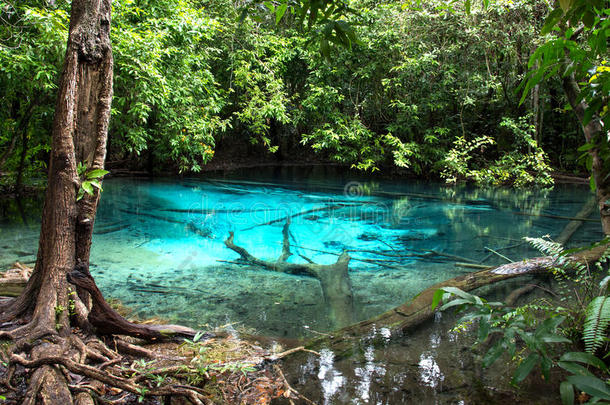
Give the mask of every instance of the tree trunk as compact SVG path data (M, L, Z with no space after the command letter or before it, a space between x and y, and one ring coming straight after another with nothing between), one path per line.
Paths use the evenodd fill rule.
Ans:
M610 235L610 174L604 166L603 158L602 160L597 149L594 148L589 150L592 160L592 176L596 185L596 192L599 211L601 216L602 228L606 235ZM588 123L584 124L584 118L585 112L588 106L584 100L580 100L580 90L573 74L563 77L562 82L564 90L568 100L582 127L586 142L594 142L596 136L601 134L602 130L602 125L599 117L594 115Z
M86 195L80 201L76 200L80 182L76 164L81 163L92 169L102 169L106 152L106 142L112 92L112 75L113 61L109 35L111 12L111 0L73 0L69 35L64 67L60 82L52 131L52 147L49 165L48 182L43 210L39 247L35 269L23 293L1 316L6 320L20 316L30 319L30 327L52 330L57 329L68 334L68 288L66 276L79 262L88 265L93 223L100 193L96 189L93 195Z
M7 148L4 153L0 156L0 173L2 173L2 169L6 163L6 162L12 153L16 144L16 143L18 136L14 134Z

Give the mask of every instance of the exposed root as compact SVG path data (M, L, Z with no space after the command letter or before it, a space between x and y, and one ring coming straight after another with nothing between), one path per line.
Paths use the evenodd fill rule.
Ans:
M295 353L300 352L307 352L312 353L320 357L320 353L316 352L317 351L306 349L303 345L298 347L287 350L283 352L268 356L265 358L272 361L276 361L283 358Z
M118 339L108 340L107 344L92 336L82 336L77 328L66 338L55 335L48 335L28 344L14 344L4 355L8 362L2 383L7 389L2 390L9 404L60 404L91 405L95 403L120 404L135 402L140 398L166 398L165 403L172 403L170 397L181 397L185 403L202 404L223 403L268 404L275 398L283 397L296 401L302 399L297 392L287 386L284 377L276 370L275 362L294 353L310 350L299 347L272 354L253 343L233 338L215 338L196 342L156 344L154 350L145 349ZM136 355L122 355L118 347L127 348ZM28 389L24 392L23 381L28 381ZM11 381L22 381L15 386Z
M210 403L208 399L197 390L182 386L171 385L149 388L145 386L136 384L125 378L105 371L98 368L76 362L64 356L48 356L33 360L28 360L24 357L16 354L11 355L11 362L21 365L26 368L42 370L48 370L49 368L43 366L61 365L72 373L87 377L91 379L99 381L109 386L118 388L125 391L141 396L182 396L187 398L195 404L199 404ZM40 387L39 381L34 381L31 385L32 394L26 395L26 401L29 397L34 398Z

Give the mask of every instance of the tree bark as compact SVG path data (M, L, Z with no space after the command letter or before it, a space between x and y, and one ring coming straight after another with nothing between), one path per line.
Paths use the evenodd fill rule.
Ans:
M21 317L31 320L29 327L48 329L69 333L67 310L68 306L68 288L66 276L79 263L88 264L93 223L100 193L96 189L93 195L86 195L80 201L76 200L81 181L77 172L77 163L83 163L90 169L103 169L106 152L106 142L112 92L112 75L113 61L109 35L111 12L111 0L73 0L72 5L69 34L64 66L60 82L52 130L52 144L37 261L32 275L23 293L1 316L5 320Z

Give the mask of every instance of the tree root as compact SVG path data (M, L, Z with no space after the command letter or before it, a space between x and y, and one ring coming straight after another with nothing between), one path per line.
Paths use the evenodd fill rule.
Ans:
M83 265L77 265L75 269L68 274L68 281L87 292L91 295L92 302L92 306L87 318L89 323L96 328L97 333L104 335L125 335L139 338L151 341L163 340L175 337L186 337L191 338L195 336L196 331L190 328L177 325L148 325L132 323L128 321L114 310L105 300L101 292L97 286L87 267Z
M229 338L220 338L182 344L166 343L161 345L158 352L142 349L147 356L143 359L140 350L133 351L134 345L115 338L106 338L106 342L76 329L66 337L51 335L26 344L16 344L3 356L7 362L3 384L7 389L2 391L8 402L30 405L45 404L91 405L95 403L120 404L134 401L138 398L165 398L165 403L170 403L172 397L182 398L183 403L203 404L222 403L266 403L281 396L294 399L300 398L296 391L287 391L281 375L274 366L277 361L296 352L315 352L299 347L272 354L253 343ZM23 393L21 383L15 388L11 380L17 381L24 378L29 378L27 391ZM126 345L136 357L121 355L118 347ZM176 350L181 356L173 356L166 350ZM207 347L206 358L200 354L202 347ZM219 360L208 359L209 353L218 356Z
M52 404L73 402L69 392L59 390L62 386L67 387L65 377L59 373L60 365L72 374L82 376L139 396L153 397L164 396L181 396L186 398L194 404L206 404L211 402L199 388L182 385L170 384L157 387L152 387L145 385L141 385L115 372L106 371L102 368L110 367L119 362L121 358L116 358L104 363L104 367L94 367L81 362L84 358L99 359L106 357L98 353L91 356L95 351L82 342L74 344L81 339L73 336L66 342L62 342L67 346L76 350L79 361L72 360L67 354L59 355L54 353L48 354L46 348L40 350L41 356L30 360L21 355L13 353L10 357L11 364L17 364L29 369L36 369L25 397L24 404L48 403ZM49 386L51 380L55 392L50 394L44 392L45 387ZM56 398L57 394L61 397L61 401L49 402L47 398ZM80 396L79 403L86 403L89 401ZM82 356L83 349L87 352L88 356Z

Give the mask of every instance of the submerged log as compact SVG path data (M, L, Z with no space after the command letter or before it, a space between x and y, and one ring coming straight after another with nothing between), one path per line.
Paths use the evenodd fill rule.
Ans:
M570 221L566 226L558 237L557 236L556 242L564 245L570 240L573 235L583 224L584 220L588 219L591 215L597 208L597 202L595 197L592 197L584 204L580 211L576 214L575 218Z
M334 264L328 265L317 264L306 258L308 262L303 264L293 263L288 263L287 260L292 254L290 250L289 234L290 218L287 218L282 231L283 237L282 253L276 261L268 261L260 259L252 255L245 249L234 243L234 233L230 232L228 237L225 241L226 246L240 255L243 260L249 263L257 265L268 270L297 275L312 277L319 280L324 298L329 308L329 318L334 327L340 327L351 324L353 320L353 297L351 281L348 274L348 265L351 258L347 252L342 253Z
M342 352L351 350L353 345L360 339L384 328L392 335L404 333L416 327L431 318L435 312L430 308L434 294L439 288L448 287L455 287L468 291L505 280L521 276L548 272L556 263L552 257L539 257L523 261L506 264L501 266L462 275L446 281L438 283L426 289L411 300L397 307L378 316L346 327L335 332L330 336L311 340L306 347L310 348L331 347L338 355ZM610 244L604 244L576 254L570 257L577 262L590 265L600 258L606 250L610 248Z

